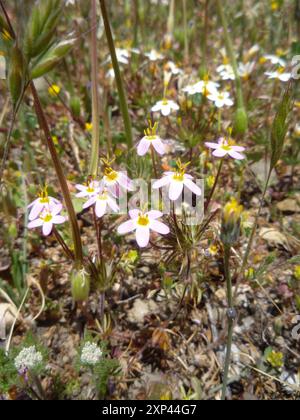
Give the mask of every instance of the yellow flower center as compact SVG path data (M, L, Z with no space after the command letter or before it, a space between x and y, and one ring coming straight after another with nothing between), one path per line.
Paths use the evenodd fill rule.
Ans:
M165 106L167 106L169 102L168 101L165 97L162 101L162 105Z
M150 222L149 217L148 215L144 215L140 214L137 222L138 224L139 225L144 227L149 225Z
M105 171L105 175L108 181L113 182L117 180L118 178L118 173L110 168L106 168Z
M41 197L39 201L40 201L41 204L49 204L50 200L49 200L48 196L44 196L46 197Z
M47 214L43 217L40 218L46 223L50 222L52 220L53 216L49 213Z
M183 182L184 180L184 172L176 172L173 176L173 180L180 182Z
M106 192L102 193L102 194L98 196L98 199L103 201L107 201L108 197L108 194Z
M156 139L157 137L156 133L158 128L158 123L156 122L153 126L151 120L149 120L149 128L148 128L144 130L145 138L146 136L147 140L152 141Z

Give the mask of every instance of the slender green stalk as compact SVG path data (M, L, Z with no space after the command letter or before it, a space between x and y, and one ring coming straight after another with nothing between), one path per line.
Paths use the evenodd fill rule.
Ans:
M223 8L224 0L216 0L218 14L222 24L224 31L224 36L227 53L229 57L233 70L235 76L235 80L237 93L237 102L238 108L244 108L244 101L243 96L241 79L238 70L238 66L233 46L232 40L229 33L227 19Z
M182 0L183 6L183 18L184 36L184 56L186 64L189 62L189 50L188 33L187 14L187 5L186 0Z
M47 121L37 92L33 81L30 84L31 91L34 99L34 105L35 109L38 119L41 130L44 132L45 137L47 146L49 150L52 160L63 195L71 226L75 257L75 261L78 266L82 265L83 261L83 253L80 232L76 215L68 186L61 164L60 160L58 156L55 148Z
M118 61L110 24L105 0L99 0L100 2L101 9L105 30L110 53L116 81L120 103L120 107L123 118L127 143L129 148L133 148L133 142L132 125L128 107L127 99L125 91L121 73Z
M233 338L234 320L236 315L235 311L233 307L233 302L232 281L230 271L230 253L231 247L226 244L224 252L224 266L226 282L227 291L228 309L228 332L226 353L223 382L222 393L222 400L226 400L226 393L228 381L229 371L231 359L231 354Z
M201 38L202 61L202 63L200 69L200 75L202 79L207 73L207 45L208 35L209 21L209 17L208 10L209 0L205 0L204 14L205 12L204 23L203 34Z
M213 197L219 180L221 173L223 167L224 159L221 159L220 164L218 170L217 177L216 175L215 181L213 187L211 191L208 199L205 206L205 210L206 212L209 208L211 201Z
M167 25L167 35L168 35L173 38L174 29L175 19L175 0L171 0L170 2L169 15Z
M92 89L92 144L90 162L89 173L92 177L96 177L98 173L99 159L100 135L100 127L99 106L98 83L97 85L98 71L97 42L97 7L96 0L91 0L91 7L92 11L91 24L92 29L91 36L91 62L92 72L91 73Z

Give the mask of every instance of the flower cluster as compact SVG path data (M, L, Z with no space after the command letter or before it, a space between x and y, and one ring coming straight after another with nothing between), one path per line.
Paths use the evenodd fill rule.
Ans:
M29 216L29 221L28 228L33 229L38 227L42 227L42 231L44 236L49 236L53 230L53 226L57 224L57 225L62 224L66 221L66 218L60 214L63 208L63 206L60 201L52 197L48 196L47 187L46 187L41 190L38 198L27 207L30 211Z
M22 373L28 370L33 370L37 368L43 361L43 357L41 353L37 351L36 347L34 346L30 346L32 347L23 348L14 361L15 366L18 372Z
M80 360L82 364L90 366L94 366L98 363L99 363L103 355L102 350L98 347L96 343L88 342L86 342L83 347L81 353Z

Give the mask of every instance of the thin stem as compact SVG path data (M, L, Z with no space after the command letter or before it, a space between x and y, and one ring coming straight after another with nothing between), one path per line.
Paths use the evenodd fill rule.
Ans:
M230 271L230 253L231 247L226 244L224 252L224 267L226 282L227 293L228 307L228 330L227 345L225 362L224 369L224 374L222 392L222 400L226 400L226 392L227 388L229 371L231 359L231 354L233 337L234 319L235 318L234 313L233 302L232 281ZM231 315L229 316L230 311Z
M34 99L34 105L35 109L38 119L41 130L43 131L45 136L47 147L48 147L61 189L71 225L73 242L74 243L75 259L76 263L80 266L83 262L83 253L80 232L76 215L73 205L70 193L66 179L62 168L61 163L56 151L55 146L53 142L49 127L37 92L33 81L30 84L31 91Z
M127 99L126 95L119 65L117 57L113 38L110 24L107 11L106 4L105 0L99 0L100 2L101 9L105 30L110 53L116 81L120 103L120 107L123 118L126 136L128 147L131 148L133 147L133 142L132 125L128 107Z
M158 174L156 166L155 154L153 146L151 144L150 149L151 147L151 153L152 163L154 174L156 179L158 180Z
M217 177L216 175L215 181L213 187L211 191L208 199L205 206L205 212L208 210L213 197L219 180L221 173L223 167L224 159L221 159L220 164L218 170Z
M241 79L238 70L238 66L237 61L234 50L232 40L229 33L227 19L224 11L222 2L225 0L216 0L217 4L217 8L218 14L222 24L224 32L224 36L227 53L229 57L233 70L235 76L235 80L237 93L237 98L238 108L244 108L244 101L243 96Z
M62 237L58 231L57 231L56 227L53 227L53 233L57 241L58 241L62 248L67 258L71 260L74 260L74 255L67 245Z
M102 235L101 222L101 218L99 222L97 219L97 216L95 210L95 208L93 208L93 216L94 224L96 231L97 242L98 252L99 261L100 261L102 265L103 261L103 256L102 239Z
M187 64L189 61L189 51L188 34L187 15L187 5L186 0L182 0L183 6L183 17L184 35L184 53L185 63Z
M98 68L97 45L97 9L96 0L91 0L92 4L92 10L91 25L93 29L91 33L91 56L92 70L91 74L92 86L92 144L90 162L89 173L92 177L96 177L98 172L99 160L99 153L100 143L99 144L100 133L99 103L98 85L97 83L98 73Z

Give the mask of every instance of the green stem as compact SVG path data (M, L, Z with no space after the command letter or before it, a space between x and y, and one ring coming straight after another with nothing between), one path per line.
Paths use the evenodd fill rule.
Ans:
M186 0L182 0L183 6L183 17L184 35L184 53L185 63L187 64L189 61L189 51L188 34L187 15L187 5Z
M117 58L115 47L110 24L107 11L106 4L105 0L99 0L100 2L101 9L105 30L110 53L116 81L120 103L120 107L123 118L126 136L128 147L131 148L133 147L133 142L132 125L128 107L127 99L126 95L119 65Z
M99 100L97 80L98 76L98 68L97 45L97 11L96 0L91 0L92 4L91 6L92 10L91 25L92 29L91 36L91 54L92 72L91 73L92 89L92 143L90 163L89 171L89 175L95 178L98 174L99 158L99 151L100 143L99 145L100 129L99 106Z
M80 232L76 215L73 205L70 193L66 179L62 168L61 163L55 148L47 121L37 92L33 81L30 84L31 91L34 99L34 105L35 109L38 119L41 130L44 132L45 137L47 146L49 150L52 160L62 192L72 230L72 235L74 247L75 255L75 260L78 265L82 265L83 261L83 253Z
M224 369L223 385L222 390L222 400L226 400L226 393L228 381L229 371L231 359L231 354L233 338L234 320L236 315L235 311L233 307L233 302L232 281L230 271L230 253L231 247L226 244L224 252L224 267L226 282L227 291L228 309L228 333L227 342L226 355Z
M211 191L208 199L205 206L205 213L209 208L210 204L213 197L219 180L221 173L223 167L224 159L221 159L220 164L218 170L217 177L216 175L215 181L213 187Z
M237 93L237 102L238 108L244 108L244 102L242 88L242 84L240 76L238 70L238 66L233 46L232 40L229 33L228 27L228 23L226 15L225 15L222 3L224 3L224 0L216 0L217 4L217 8L218 14L222 24L224 31L224 36L227 53L229 57L233 70L235 76L235 80Z

